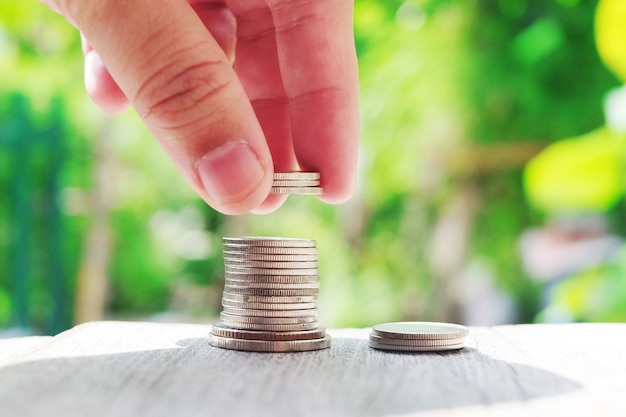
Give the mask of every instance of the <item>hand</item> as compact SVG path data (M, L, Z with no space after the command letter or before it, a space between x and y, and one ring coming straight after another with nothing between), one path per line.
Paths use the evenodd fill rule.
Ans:
M273 211L285 200L283 196L268 196L273 171L311 170L320 172L324 193L321 200L338 204L351 196L355 182L358 134L358 75L352 28L353 3L349 0L54 0L42 0L82 31L85 56L85 79L88 92L95 103L109 112L122 111L130 103L189 182L209 205L226 214Z

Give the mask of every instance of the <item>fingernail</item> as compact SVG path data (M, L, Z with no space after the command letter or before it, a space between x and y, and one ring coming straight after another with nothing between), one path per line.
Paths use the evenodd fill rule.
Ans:
M219 209L231 205L239 203L253 192L263 180L265 171L257 156L247 143L239 142L231 142L216 148L206 155L198 162L197 169L203 187L212 201L220 207L215 207Z

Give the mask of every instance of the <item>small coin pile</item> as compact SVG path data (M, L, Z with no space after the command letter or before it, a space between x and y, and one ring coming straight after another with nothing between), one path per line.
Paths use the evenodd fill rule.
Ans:
M314 241L305 239L258 237L231 238L223 237L225 270L225 287L222 299L221 322L213 325L208 341L212 346L229 349L249 351L278 352L289 352L318 350L330 347L330 337L325 334L325 328L319 327L317 304L320 283L317 259L318 251Z
M281 172L274 173L273 182L270 194L288 194L311 195L321 195L323 191L320 185L320 174L317 172L299 172Z
M370 347L381 350L422 352L433 351L439 351L463 349L468 332L467 327L455 324L430 322L397 322L395 323L387 323L374 326L370 335L369 343Z

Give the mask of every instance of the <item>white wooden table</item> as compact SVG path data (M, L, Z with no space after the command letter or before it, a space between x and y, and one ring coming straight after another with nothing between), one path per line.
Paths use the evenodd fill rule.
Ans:
M367 344L368 329L328 331L334 337L331 349L315 352L274 354L238 352L210 347L206 341L210 326L177 324L100 322L82 325L52 338L27 338L0 340L0 417L60 417L247 416L534 416L626 416L626 324L531 325L472 328L466 349L452 353L388 353L370 349Z

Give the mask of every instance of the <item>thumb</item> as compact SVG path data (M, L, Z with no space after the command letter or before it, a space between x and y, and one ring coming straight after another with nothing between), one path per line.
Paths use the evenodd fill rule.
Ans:
M241 214L256 208L268 195L272 180L272 159L262 131L249 101L225 54L186 0L104 0L88 2L77 0L45 0L48 5L65 16L67 20L78 27L101 58L115 81L135 108L139 115L189 182L210 206L226 214Z

